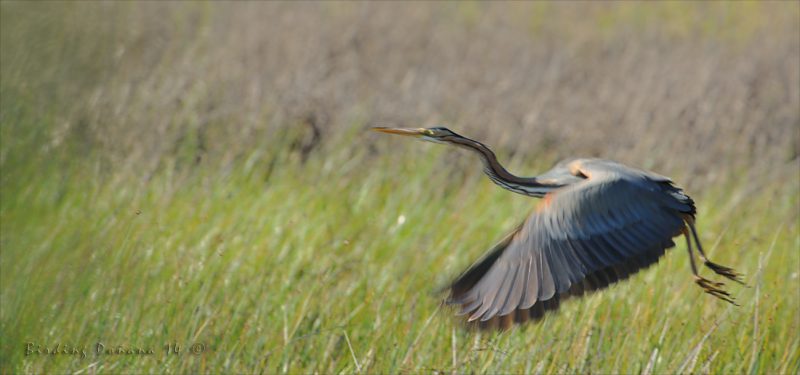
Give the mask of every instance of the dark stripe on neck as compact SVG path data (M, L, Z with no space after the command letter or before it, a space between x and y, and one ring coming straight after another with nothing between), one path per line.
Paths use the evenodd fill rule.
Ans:
M506 189L520 194L537 197L542 197L548 192L558 187L540 183L534 178L525 178L516 176L507 171L497 160L496 155L486 146L479 142L461 137L453 137L446 140L460 147L472 150L478 153L484 165L484 171L491 180L498 185Z

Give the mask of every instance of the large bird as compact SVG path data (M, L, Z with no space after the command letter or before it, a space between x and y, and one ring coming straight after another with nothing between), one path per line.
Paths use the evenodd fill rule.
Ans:
M505 329L517 323L540 319L546 311L558 309L561 300L607 287L657 262L666 250L674 246L673 236L685 235L694 281L707 293L730 303L735 303L730 294L722 288L723 284L706 279L698 274L692 246L693 241L704 264L716 273L741 284L740 273L710 261L703 252L694 224L696 212L694 201L668 178L654 173L629 167L613 161L598 159L572 159L560 162L550 171L535 177L519 177L511 174L498 162L494 153L482 143L462 136L444 127L411 129L378 127L373 130L385 133L415 137L422 140L452 145L477 153L483 162L484 171L493 182L512 192L544 199L529 217L454 281L450 284L447 302L460 307L460 314L479 327Z

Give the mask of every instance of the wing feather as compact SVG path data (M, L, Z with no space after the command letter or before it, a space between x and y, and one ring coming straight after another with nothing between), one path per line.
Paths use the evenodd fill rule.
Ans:
M479 320L481 327L506 327L512 323L539 319L548 311L557 309L563 299L606 287L656 262L673 243L671 238L683 229L685 214L693 215L695 211L692 200L669 181L656 179L643 172L622 173L619 164L594 162L582 164L582 173L590 178L550 193L549 203L538 210L451 285L450 302L461 306L460 314L468 315L470 321Z
M526 278L525 271L527 262L521 262L516 265L515 276L512 283L512 287L505 302L499 312L499 316L507 315L517 309L520 304L525 287L524 283Z
M530 261L529 276L528 274L529 282L521 306L524 309L529 308L535 304L539 299L539 292L540 288L539 277L539 271L541 268L537 254L533 254L529 254Z
M554 288L555 292L562 293L567 290L571 284L569 275L571 271L571 269L562 256L563 252L553 246L556 243L546 243L542 245L544 252L544 259L548 260L554 284Z
M527 309L535 303L538 296L538 284L536 280L536 276L531 277L532 272L534 265L534 258L529 254L524 261L524 287L519 308L522 309Z
M553 279L549 263L545 256L544 252L539 248L537 252L537 256L539 259L539 268L537 274L539 278L539 287L538 300L549 300L555 293L555 283Z
M516 277L517 267L509 266L502 278L502 282L500 282L500 286L494 299L491 303L491 307L483 316L480 320L487 320L498 313L507 299L513 283L514 278Z

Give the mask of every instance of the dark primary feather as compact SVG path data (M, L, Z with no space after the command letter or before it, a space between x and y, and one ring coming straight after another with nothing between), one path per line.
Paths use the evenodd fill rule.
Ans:
M573 161L576 172L589 178L549 193L546 202L521 225L462 275L451 285L449 302L460 306L462 314L484 327L507 327L513 322L540 319L546 311L557 309L563 299L606 287L656 262L666 249L675 246L671 238L680 234L685 225L683 216L696 214L693 201L665 177L629 168L613 162L591 159Z

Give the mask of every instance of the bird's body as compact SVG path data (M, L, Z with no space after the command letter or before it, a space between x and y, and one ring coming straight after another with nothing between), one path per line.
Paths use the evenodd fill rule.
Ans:
M732 269L715 264L705 257L694 227L696 209L693 201L667 177L602 159L572 159L561 162L545 174L528 178L514 176L502 167L487 146L443 128L421 129L396 129L376 128L383 132L414 136L439 143L448 143L477 152L484 163L484 171L494 183L513 192L544 199L526 220L451 284L448 302L459 306L461 315L483 327L507 328L513 324L541 318L546 310L555 310L563 299L603 288L657 262L667 249L675 245L671 238L682 234L686 236L695 281L710 294L732 303L730 295L719 287L723 285L698 276L693 257L691 235L705 264L719 274L739 282L738 275Z
M451 301L461 306L461 313L468 315L468 319L494 324L493 318L522 322L540 317L544 311L555 308L563 298L602 288L656 262L666 249L674 246L673 237L681 234L687 220L693 218L695 211L694 202L665 177L628 167L611 161L596 159L575 159L557 165L554 170L564 169L578 180L546 193L538 208L504 241L452 284Z

